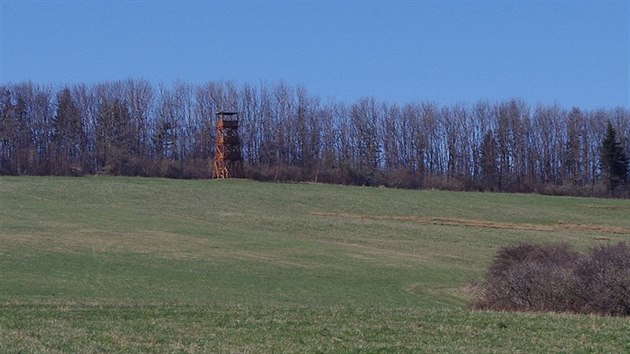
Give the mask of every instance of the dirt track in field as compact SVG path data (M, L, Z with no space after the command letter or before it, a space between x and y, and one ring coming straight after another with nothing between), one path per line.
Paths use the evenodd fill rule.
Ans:
M630 228L613 226L586 224L564 223L560 222L555 224L548 225L525 223L508 223L493 221L457 218L433 217L401 216L387 216L341 213L317 212L310 212L311 215L322 217L329 217L358 220L394 221L409 222L431 225L459 226L513 230L535 231L546 232L575 231L581 231L598 232L612 234L630 234Z

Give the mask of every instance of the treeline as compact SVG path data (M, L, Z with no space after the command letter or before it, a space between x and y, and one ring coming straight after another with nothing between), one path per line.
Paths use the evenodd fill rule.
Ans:
M183 178L209 178L212 174L215 111L234 110L240 113L242 146L247 177L264 180L302 181L415 188L549 193L575 195L623 195L628 193L627 158L625 164L626 175L613 177L602 159L609 121L613 130L613 145L621 152L630 150L630 111L624 109L584 111L578 108L566 109L557 105L531 105L516 99L496 103L480 101L472 105L443 106L430 102L399 105L365 97L353 103L320 100L299 87L292 87L282 83L256 86L217 82L195 85L183 83L157 87L141 79L91 85L81 84L60 88L24 83L0 85L0 175L69 175L102 174Z

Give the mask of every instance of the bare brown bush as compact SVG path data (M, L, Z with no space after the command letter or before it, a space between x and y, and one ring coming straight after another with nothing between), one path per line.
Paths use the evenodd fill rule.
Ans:
M599 313L611 315L621 315L626 316L630 315L630 247L625 243L621 242L615 245L601 246L593 248L584 256L576 266L574 271L578 280L576 308L578 312L593 313Z
M549 244L543 245L523 244L500 249L489 269L480 295L473 307L479 309L517 311L540 311L590 313L621 316L630 315L630 249L624 242L619 244L595 247L584 253L578 253L565 244Z

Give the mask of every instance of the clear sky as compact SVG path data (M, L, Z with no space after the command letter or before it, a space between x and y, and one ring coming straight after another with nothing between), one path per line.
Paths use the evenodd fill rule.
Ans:
M214 80L229 80L239 83L273 83L282 80L291 85L302 84L312 95L351 102L362 96L372 96L384 101L402 103L430 100L443 104L473 103L479 99L494 101L518 97L531 104L556 102L565 107L578 106L586 109L630 107L629 51L630 1L320 1L27 1L0 0L0 82L31 81L44 84L92 83L130 78L143 78L155 83L181 81L196 83Z

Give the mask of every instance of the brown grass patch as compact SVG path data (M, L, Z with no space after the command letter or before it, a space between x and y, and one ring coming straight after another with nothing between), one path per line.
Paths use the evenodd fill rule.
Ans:
M0 245L22 251L40 249L59 252L100 253L124 253L151 254L161 257L173 259L190 259L207 257L208 254L216 253L217 243L208 238L194 237L155 230L142 230L125 233L118 233L105 230L93 229L83 229L67 225L54 225L57 227L44 233L26 234L15 234L0 238Z
M347 248L351 251L350 257L357 259L368 260L383 260L384 258L401 260L402 259L414 261L422 261L427 258L423 255L407 251L400 251L385 247L382 245L375 245L363 243L350 242L330 242L333 244Z
M277 266L283 268L317 269L322 267L322 265L314 263L310 263L299 261L300 257L300 253L295 250L251 251L253 250L239 250L232 252L224 252L222 256L248 261L259 262Z
M613 234L630 234L630 228L614 226L570 223L559 222L555 224L549 225L525 223L509 223L493 221L470 219L456 218L434 217L400 216L369 215L359 214L320 212L309 212L310 215L325 217L332 217L348 219L361 220L392 221L412 222L421 224L451 226L457 226L513 230L549 232L570 231L585 231L606 233Z
M38 248L61 253L89 253L98 254L109 253L118 254L123 253L152 255L156 257L177 260L211 259L220 261L231 259L262 263L268 264L283 268L293 268L312 269L321 268L320 263L303 261L304 251L292 249L254 250L241 249L228 244L205 237L196 237L155 230L144 230L127 233L118 233L99 230L75 230L71 232L55 232L54 234L16 235L0 238L0 248L9 247L22 253L27 252L31 253Z

